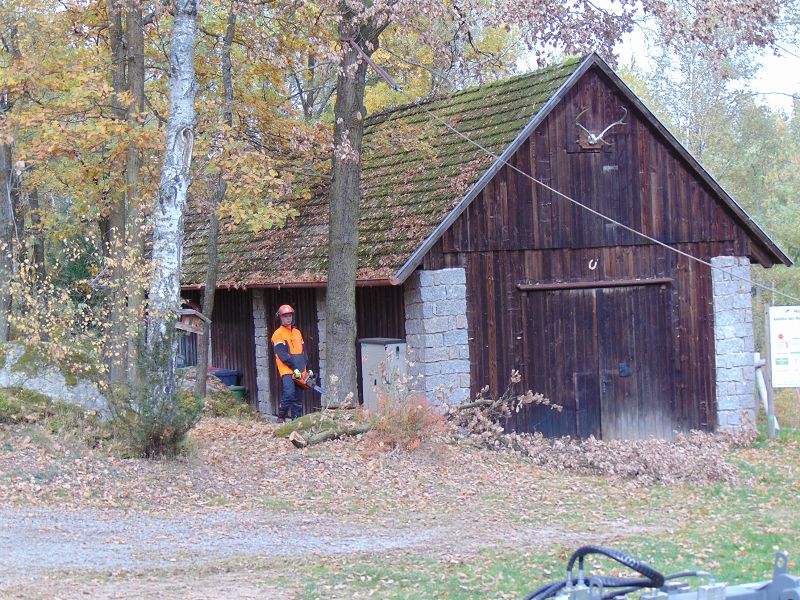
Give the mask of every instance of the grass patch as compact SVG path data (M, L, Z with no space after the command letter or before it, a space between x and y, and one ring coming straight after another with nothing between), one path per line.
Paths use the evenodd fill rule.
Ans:
M507 551L500 554L483 552L471 557L435 558L423 555L379 556L363 556L323 559L305 571L308 575L298 597L310 600L314 598L361 598L372 597L407 600L442 597L455 600L498 598L519 599L541 584L559 578L562 571L562 556L567 554L567 549L555 547L546 552L521 552Z
M34 422L43 418L51 413L53 404L50 398L41 394L20 388L2 388L0 392L0 423L15 423L25 421Z
M85 411L82 406L58 401L54 402L48 397L32 391L20 388L1 388L0 393L0 423L9 424L38 424L48 433L77 437L89 447L95 447L107 434L104 425L93 411Z

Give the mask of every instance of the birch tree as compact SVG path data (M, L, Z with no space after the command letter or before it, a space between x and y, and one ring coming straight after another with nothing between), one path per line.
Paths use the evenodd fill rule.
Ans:
M13 172L11 146L10 142L2 141L0 145L0 342L8 342L10 329L10 315L12 299L10 283L13 272L14 229L14 215L12 198ZM0 119L4 119L7 111L8 102L7 97L0 101Z
M154 271L149 291L147 329L147 347L159 358L150 367L155 371L147 377L157 386L151 391L156 405L167 405L175 397L176 385L175 372L178 340L173 326L180 299L180 275L183 239L183 222L194 141L196 81L194 63L194 52L198 6L197 0L177 0L174 6L174 23L169 52L169 110L166 149L154 213L154 224L152 258Z

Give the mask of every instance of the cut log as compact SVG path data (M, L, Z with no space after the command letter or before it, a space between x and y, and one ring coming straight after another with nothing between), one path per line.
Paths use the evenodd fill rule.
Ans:
M354 436L368 432L371 428L371 426L367 424L341 428L329 429L318 433L305 440L309 446L336 439L347 436Z
M292 431L288 437L289 440L295 447L300 448L306 447L308 444L304 438L296 431Z

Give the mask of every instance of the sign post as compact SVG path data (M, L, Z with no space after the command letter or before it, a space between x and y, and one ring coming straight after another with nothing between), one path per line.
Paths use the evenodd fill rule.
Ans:
M772 400L772 388L800 388L800 306L773 306L768 308L768 317L766 321L766 337L768 344L767 372L768 376L767 386L768 398L768 429L770 438L775 438L775 425L774 406Z

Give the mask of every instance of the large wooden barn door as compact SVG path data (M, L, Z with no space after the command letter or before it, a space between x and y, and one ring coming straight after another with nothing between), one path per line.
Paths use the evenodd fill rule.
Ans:
M547 436L600 437L607 439L635 439L655 436L670 437L673 425L670 335L666 285L638 285L621 287L547 290L528 292L525 304L527 368L526 385L563 407L561 413L538 407L528 410L526 430L543 432Z
M559 413L536 405L527 410L527 423L519 423L529 431L539 431L550 437L600 435L599 362L599 349L597 341L597 304L594 289L529 292L525 303L526 333L526 368L523 372L526 388L543 395L563 408Z
M648 285L633 287L605 288L597 291L598 305L599 363L601 422L603 439L638 439L650 437L671 438L673 426L673 409L671 371L670 331L668 324L666 285Z

